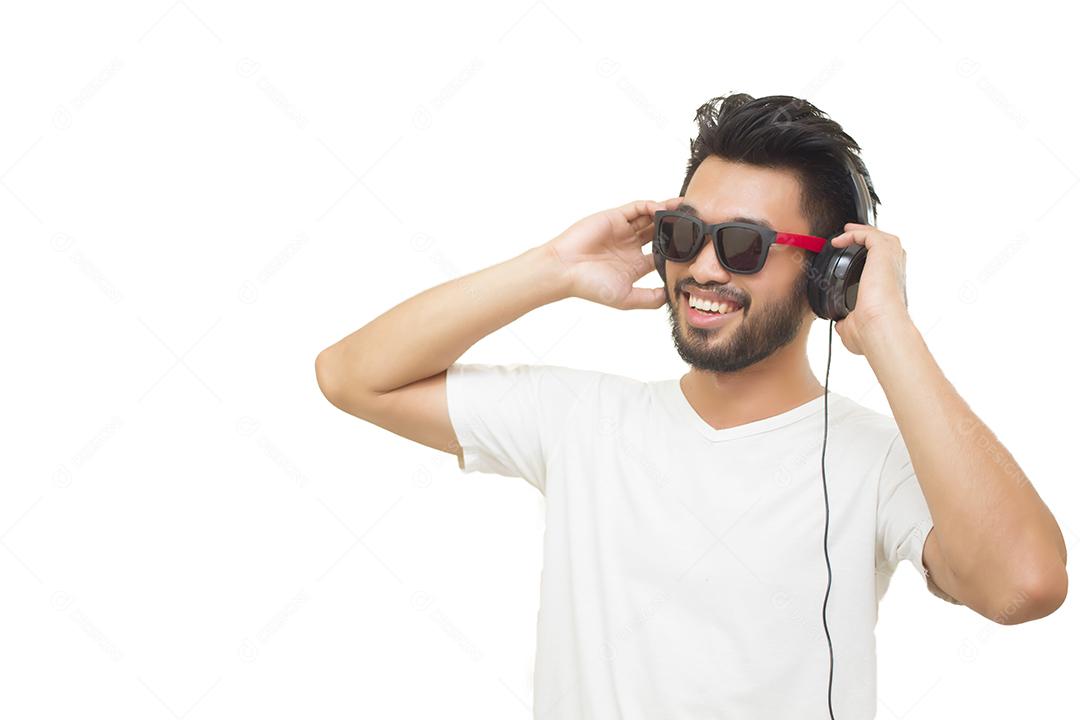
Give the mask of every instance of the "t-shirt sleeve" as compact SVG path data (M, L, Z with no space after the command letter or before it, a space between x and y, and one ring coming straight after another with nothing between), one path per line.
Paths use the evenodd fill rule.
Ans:
M879 480L877 514L877 532L878 554L885 573L891 574L902 560L906 560L919 570L926 581L928 590L936 596L954 604L961 604L938 587L931 577L923 561L923 551L926 539L934 524L926 500L912 466L910 456L902 435L897 431L888 447Z
M447 369L446 388L449 417L462 451L463 459L459 467L464 473L479 472L522 478L546 495L546 470L551 451L560 439L569 415L583 393L594 373L555 366L516 363L503 365L455 363Z

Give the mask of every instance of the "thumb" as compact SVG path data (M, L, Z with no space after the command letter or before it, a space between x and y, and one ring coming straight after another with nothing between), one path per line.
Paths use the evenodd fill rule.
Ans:
M632 287L630 293L625 300L623 304L623 309L655 309L663 306L667 300L666 288L644 288Z

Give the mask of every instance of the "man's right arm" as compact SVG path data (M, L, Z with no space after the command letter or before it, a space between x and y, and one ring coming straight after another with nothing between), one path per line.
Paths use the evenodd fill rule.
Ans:
M458 456L462 460L459 444L449 417L446 395L446 371L471 345L533 309L570 296L570 281L566 266L548 243L498 264L449 281L429 289L391 308L358 330L323 350L315 360L318 386L330 402L338 408L406 438Z

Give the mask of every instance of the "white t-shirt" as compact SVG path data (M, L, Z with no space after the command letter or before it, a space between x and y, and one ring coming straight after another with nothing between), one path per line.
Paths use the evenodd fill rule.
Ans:
M526 479L546 496L546 519L534 679L534 717L565 720L723 718L727 720L828 719L829 650L821 615L829 575L824 556L825 499L821 472L824 396L773 416L731 428L714 429L690 406L676 379L645 382L613 374L548 365L453 364L446 375L449 416L463 451L463 473L478 471ZM875 627L879 603L900 560L907 560L923 573L933 594L955 603L930 583L922 559L923 543L933 523L895 420L830 391L825 467L829 507L828 541L832 578L827 611L834 656L832 704L837 719L868 720L876 713Z

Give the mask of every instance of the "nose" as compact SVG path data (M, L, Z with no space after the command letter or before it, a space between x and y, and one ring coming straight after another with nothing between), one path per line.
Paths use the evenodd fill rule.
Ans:
M732 273L722 266L717 256L713 238L709 236L701 249L696 256L688 265L687 271L690 276L700 287L712 283L721 285L730 282L732 278Z

